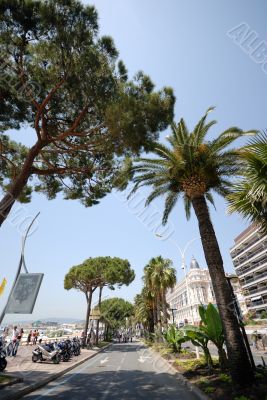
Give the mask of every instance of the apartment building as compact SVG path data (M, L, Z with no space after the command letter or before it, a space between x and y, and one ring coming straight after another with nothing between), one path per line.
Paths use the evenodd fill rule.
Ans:
M230 250L230 252L236 273L239 278L246 304L249 312L253 312L258 317L260 317L262 311L267 311L267 235L261 233L256 225L252 224L237 237L234 240L234 245Z

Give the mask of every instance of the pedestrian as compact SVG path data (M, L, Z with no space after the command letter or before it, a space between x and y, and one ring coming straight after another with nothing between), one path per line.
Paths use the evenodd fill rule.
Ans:
M258 349L258 334L256 329L252 334L251 338L252 340L252 346L256 349Z
M262 337L262 341L263 349L265 352L265 348L267 347L267 334L263 334Z
M32 330L30 330L27 337L27 341L26 343L28 346L31 342Z
M19 344L19 333L20 333L16 326L14 326L12 334L12 351L11 355L14 357L16 357Z
M33 345L36 345L37 339L36 334L36 330L34 330L34 332L32 334L32 341Z

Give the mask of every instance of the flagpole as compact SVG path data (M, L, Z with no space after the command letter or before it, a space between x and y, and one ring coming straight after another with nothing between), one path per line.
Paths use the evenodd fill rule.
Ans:
M22 266L23 266L26 273L28 273L28 271L25 263L24 252L26 240L30 230L33 224L37 218L40 214L40 212L38 212L31 222L25 234L22 238L22 242L21 255L17 271L12 287L10 292L5 306L0 316L0 327L5 316L8 303L19 276L21 272Z

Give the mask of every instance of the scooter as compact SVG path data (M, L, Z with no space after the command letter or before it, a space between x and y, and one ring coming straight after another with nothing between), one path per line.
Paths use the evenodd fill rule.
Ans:
M37 347L32 353L32 360L34 363L38 361L43 362L41 361L49 360L53 362L55 364L59 364L61 358L58 349L54 350L52 350L49 346L43 345L37 345Z
M4 371L7 365L6 356L7 356L5 342L4 344L3 338L0 338L0 370L1 372Z

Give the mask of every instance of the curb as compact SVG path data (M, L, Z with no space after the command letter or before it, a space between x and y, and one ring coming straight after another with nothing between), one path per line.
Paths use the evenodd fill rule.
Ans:
M110 343L89 356L87 358L80 361L57 373L51 375L51 376L40 381L27 386L19 390L15 393L8 394L2 398L2 393L1 396L1 400L17 400L26 395L44 386L50 382L60 377L75 368L79 366L90 359L94 357L113 344L111 343Z
M12 385L17 383L21 383L23 382L23 378L18 377L11 374L5 374L5 373L2 375L1 376L9 378L11 378L11 380L5 383L3 383L0 385L0 389L4 388L8 386L12 386Z
M210 400L210 397L209 397L200 390L197 386L192 383L186 378L183 376L181 372L177 371L177 369L173 367L170 363L157 352L151 348L146 345L147 349L148 347L153 354L158 357L173 371L175 375L191 392L195 394L196 397L200 400Z

